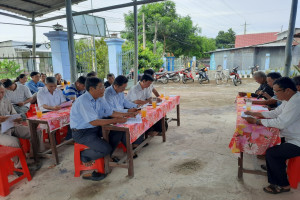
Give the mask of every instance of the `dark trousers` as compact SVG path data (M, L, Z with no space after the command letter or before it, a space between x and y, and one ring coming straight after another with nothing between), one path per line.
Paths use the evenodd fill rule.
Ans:
M103 139L102 138L102 128L100 127L94 127L96 128L82 129L72 129L72 135L75 142L81 144L88 146L90 148L81 152L81 158L82 162L88 162L92 160L96 160L100 158L104 157L110 153L111 155L121 141L126 147L126 139L125 132L113 131L110 132L109 137L109 143L108 143Z
M283 143L270 148L266 151L266 159L268 178L268 182L271 184L277 185L282 187L290 185L289 184L289 182L287 178L286 167L286 160L295 157L300 156L300 147L290 143Z

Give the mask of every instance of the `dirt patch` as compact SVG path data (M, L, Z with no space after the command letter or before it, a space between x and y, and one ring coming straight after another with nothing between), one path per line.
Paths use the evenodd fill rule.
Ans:
M187 160L181 163L177 164L176 164L172 167L171 168L171 173L174 173L186 175L192 174L202 169L203 169L206 164L199 160L195 159L193 160Z
M75 193L73 197L80 199L86 199L93 198L95 196L100 194L108 188L109 183L107 182L98 182L100 183L96 183L83 187L82 187Z
M208 134L213 133L217 131L217 129L211 128L201 128L203 129L198 129L197 133L198 132L201 134Z

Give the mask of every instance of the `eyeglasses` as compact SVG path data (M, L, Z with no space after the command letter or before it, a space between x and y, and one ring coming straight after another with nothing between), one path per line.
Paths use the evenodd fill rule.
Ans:
M274 89L274 93L277 93L281 91L285 91L285 89L280 89L282 90L280 90L275 91Z

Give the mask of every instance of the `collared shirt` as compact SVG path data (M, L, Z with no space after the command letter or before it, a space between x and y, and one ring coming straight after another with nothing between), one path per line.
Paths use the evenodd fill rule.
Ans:
M111 86L112 85L108 82L110 81L107 81L104 83L104 87L107 88Z
M109 106L103 97L96 100L93 98L91 94L87 91L77 99L76 100L73 104L71 109L70 118L70 127L73 129L83 129L92 128L96 126L91 125L90 122L112 115L113 111Z
M258 91L263 91L269 94L271 97L274 96L274 92L272 87L271 87L266 83L261 84L260 86L256 91L256 92L251 94L252 97L256 97L260 96L255 93ZM262 98L266 99L265 97Z
M140 81L138 84L132 87L128 93L125 98L129 101L133 102L137 100L143 100L143 101L147 99L152 97L152 95L147 88L143 89L142 88L140 84Z
M76 86L74 82L73 84L70 84L72 85L66 87L63 92L64 95L67 101L68 101L72 100L69 98L75 98L75 97L77 98L82 95L85 91L85 90L80 91L76 89Z
M45 85L41 82L40 81L36 83L32 80L30 81L25 84L30 90L32 94L37 93L39 91L39 87L44 87Z
M12 104L16 104L22 102L23 102L29 98L33 96L32 95L29 89L25 86L21 84L16 84L16 89L14 91L8 90L6 90L5 95L7 99L9 99ZM29 108L30 104L31 103L28 103L23 106L25 106Z
M17 113L13 107L10 101L5 97L1 99L0 102L0 116L4 116L9 115L17 114ZM1 122L0 124L0 135L1 133Z
M41 108L42 111L49 111L41 106L45 105L52 106L57 106L61 104L66 101L66 100L61 90L56 88L53 93L54 94L51 94L46 86L39 90L39 91L37 94L37 100L38 104Z
M265 112L261 112L263 116L269 119L262 119L261 122L264 126L269 127L274 127L280 129L280 132L281 136L285 137L286 141L286 142L291 143L300 147L300 93L298 92L290 98L289 101L282 101L282 104L274 110Z
M105 90L104 97L106 101L109 105L114 111L123 112L128 112L128 109L132 108L136 108L137 106L137 104L131 102L124 98L124 92L117 93L113 87L112 85Z

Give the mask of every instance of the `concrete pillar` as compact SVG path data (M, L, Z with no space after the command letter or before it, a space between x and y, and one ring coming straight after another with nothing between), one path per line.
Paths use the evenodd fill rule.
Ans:
M44 33L45 37L46 35L50 41L51 45L52 58L53 70L54 73L60 73L62 76L64 80L71 81L70 62L69 56L68 41L68 37L67 32L61 31L51 31L48 33Z
M106 39L105 41L108 46L109 67L109 72L114 74L115 76L122 75L122 58L123 57L119 56L122 52L122 45L124 42L124 40L119 38L108 38L110 39Z

